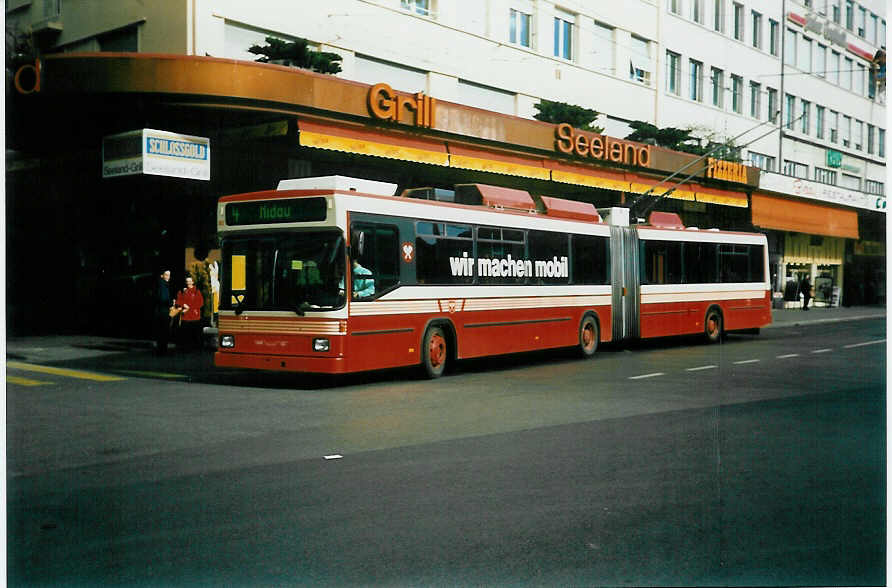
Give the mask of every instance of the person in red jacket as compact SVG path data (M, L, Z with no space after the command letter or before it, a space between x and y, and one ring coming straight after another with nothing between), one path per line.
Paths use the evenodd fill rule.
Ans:
M180 341L183 348L188 349L196 347L200 348L201 326L201 312L204 301L201 292L196 288L192 276L186 276L186 287L176 295L176 306L182 309L180 331L181 336Z

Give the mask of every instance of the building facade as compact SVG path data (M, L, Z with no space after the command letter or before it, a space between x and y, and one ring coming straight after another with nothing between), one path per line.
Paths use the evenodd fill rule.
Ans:
M11 252L8 273L21 279L43 275L46 252L58 252L69 298L88 305L104 279L134 300L160 265L190 264L193 251L214 250L214 200L222 194L270 187L283 177L344 173L414 185L446 186L466 181L482 181L595 202L598 206L629 205L649 190L658 195L685 179L670 196L654 203L654 207L679 212L689 225L766 231L772 244L772 279L779 296L791 280L807 274L822 284L821 297L827 304L877 302L885 296L885 87L884 83L885 3L879 0L795 2L791 0L632 0L622 3L528 0L335 0L319 3L183 0L161 3L95 0L8 1L7 32L30 42L32 51L7 68L8 116L7 182ZM692 167L669 182L664 179L696 159L645 145L629 147L647 150L648 162L591 158L592 134L585 139L587 158L561 150L559 130L531 119L541 98L597 109L604 142L627 136L632 121L692 129L705 142L732 144L718 158L738 156L751 167L739 182ZM137 129L161 129L210 139L209 177L206 181L144 174L106 178L100 172L104 140ZM332 79L254 62L250 47L270 37L308 40L314 49L340 54L342 71ZM435 100L437 120L428 126L397 120L395 126L370 113L370 89L382 84L397 94ZM27 308L44 302L12 292L11 325L21 324ZM52 228L48 245L32 231L36 219Z

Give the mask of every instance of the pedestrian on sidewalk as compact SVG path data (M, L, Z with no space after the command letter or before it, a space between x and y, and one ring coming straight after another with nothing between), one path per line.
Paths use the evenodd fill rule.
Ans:
M195 286L193 276L186 275L186 288L177 294L176 306L183 309L180 327L180 336L179 341L184 349L200 348L201 340L201 313L204 302L202 294Z
M154 338L156 342L156 347L155 352L160 355L164 355L167 351L167 347L169 339L170 325L170 312L173 307L173 302L169 286L169 282L171 275L170 270L163 270L160 274L155 290L153 302L154 307L153 322Z
M808 306L811 299L811 286L809 276L805 275L800 283L800 289L802 293L803 299L803 305L802 309L806 311L809 310Z

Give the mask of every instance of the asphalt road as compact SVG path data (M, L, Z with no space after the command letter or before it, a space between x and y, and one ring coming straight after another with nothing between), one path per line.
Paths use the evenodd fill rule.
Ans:
M683 340L605 349L586 362L559 351L468 362L440 381L424 381L405 369L329 381L290 375L208 371L198 356L173 357L165 372L140 369L138 354L111 355L57 363L68 372L46 373L11 361L7 366L8 538L9 585L237 585L881 585L885 584L886 330L880 319L766 330L759 336L734 336L714 347ZM84 372L121 378L108 381L82 379Z

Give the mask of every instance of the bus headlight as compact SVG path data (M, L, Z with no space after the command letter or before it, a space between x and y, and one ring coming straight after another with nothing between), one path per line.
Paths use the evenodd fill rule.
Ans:
M223 335L220 340L220 344L221 348L234 348L234 335Z
M313 350L319 352L326 352L330 350L330 340L326 338L313 338Z

